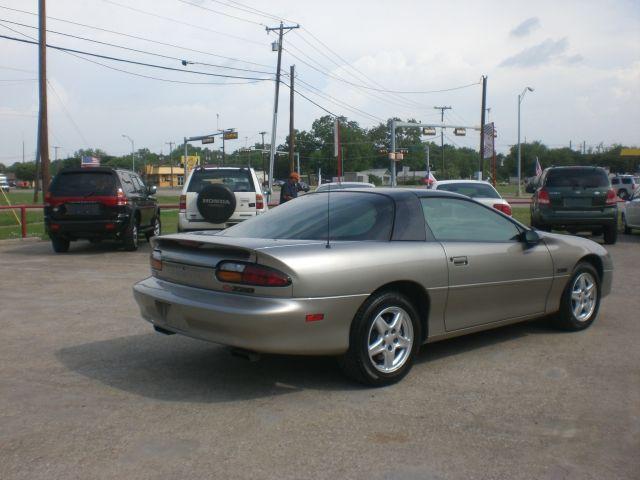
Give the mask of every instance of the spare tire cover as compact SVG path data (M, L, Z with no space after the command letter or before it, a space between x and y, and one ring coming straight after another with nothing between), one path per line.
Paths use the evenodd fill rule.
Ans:
M197 198L197 208L203 218L212 223L222 223L229 219L235 210L236 206L236 200L235 195L230 188L222 184L209 184L202 189Z

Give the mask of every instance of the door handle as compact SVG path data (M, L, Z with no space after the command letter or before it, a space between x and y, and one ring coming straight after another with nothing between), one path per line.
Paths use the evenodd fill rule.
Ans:
M467 256L456 256L454 257L450 257L450 261L455 265L453 266L464 266L468 265L468 260Z

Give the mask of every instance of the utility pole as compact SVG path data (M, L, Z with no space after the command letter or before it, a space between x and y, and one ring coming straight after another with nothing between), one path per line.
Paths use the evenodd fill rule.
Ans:
M484 127L485 123L486 103L487 77L486 75L482 75L482 99L481 114L480 137L480 150L478 171L477 178L478 180L482 180L483 167L484 145Z
M441 176L443 180L444 178L445 166L444 147L443 134L444 130L441 126L441 144L442 166L442 174ZM445 122L444 121L444 111L452 109L452 107L450 106L435 106L434 109L437 109L441 111L441 123Z
M47 195L50 180L49 167L50 160L49 156L48 133L47 92L46 42L46 0L39 0L39 124L38 135L40 166L42 178L42 188L43 198ZM37 178L36 180L36 189L34 193L34 200L37 200Z
M262 150L260 154L262 162L262 166L263 174L266 174L266 167L264 159L265 141L265 136L267 132L266 131L262 131L258 133L261 135L262 139L262 145L261 150Z
M25 161L25 143L23 139L22 144L22 162L24 165Z
M170 168L170 185L172 189L174 186L174 180L173 163L173 159L172 154L174 142L165 142L165 144L169 145L170 151L169 150Z
M294 171L294 162L295 140L294 117L294 87L295 65L291 65L290 70L290 113L289 136L289 154L290 172Z
M270 152L269 177L269 184L268 188L270 197L272 193L273 183L273 172L275 156L278 106L279 96L279 91L281 72L282 48L283 38L285 29L288 32L299 27L299 25L285 27L281 21L279 27L266 27L267 32L278 30L278 38L277 45L272 44L272 51L277 47L278 56L277 57L277 64L275 86L274 108L272 126Z

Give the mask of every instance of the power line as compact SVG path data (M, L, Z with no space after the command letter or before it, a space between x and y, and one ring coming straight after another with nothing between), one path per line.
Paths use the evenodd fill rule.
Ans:
M61 97L57 92L52 83L47 80L47 83L57 98L65 114L70 121L74 127L79 136L85 145L89 145L86 139L82 133L78 125L70 114L65 105Z
M193 3L186 0L177 0L178 2L208 11L212 13L224 16L230 18L249 23L261 26L266 26L265 24L247 19L230 14L209 8L202 5ZM111 3L110 1L107 3ZM106 1L108 0L103 0Z
M272 20L280 21L284 21L288 23L299 23L281 16L274 15L269 13L247 5L234 0L228 0L227 6L232 6L228 4L230 3L238 6L234 7L244 11L248 11L247 9L254 11L256 15L260 15L266 18L270 18ZM217 0L210 0L216 3L222 4L224 3Z
M81 40L97 44L108 46L125 50L177 61L188 64L196 64L218 68L234 70L254 73L273 74L273 72L261 70L247 69L203 62L198 62L186 60L181 58L142 50L102 41L80 36L47 29L47 32L63 36ZM6 20L0 18L0 22L3 22L28 28L37 29L37 27L17 22Z
M270 68L270 65L263 64L250 61L222 55L178 45L160 41L148 38L116 31L86 24L69 20L51 16L47 16L47 20L52 20L81 27L103 32L152 43L170 47L214 57L263 67ZM8 7L0 5L0 8L20 13L36 16L39 14L27 11Z
M294 89L294 92L317 107L334 117L340 116L332 112L326 108L312 100L305 95L298 91L298 90ZM290 88L290 85L283 81L281 81L282 84L289 88Z
M153 68L192 74L217 77L259 81L264 81L271 80L273 79L267 78L251 77L239 76L189 70L185 70L171 67L125 59L73 49L47 44L47 47L57 50L95 57L103 59L126 63ZM33 44L37 44L37 42L4 35L0 35L0 38L2 38L23 43Z
M225 36L246 42L261 45L264 43L253 40L227 33L214 30L209 28L183 21L161 15L118 3L112 0L101 0L104 2L145 15L161 19L178 24L211 32L216 34Z

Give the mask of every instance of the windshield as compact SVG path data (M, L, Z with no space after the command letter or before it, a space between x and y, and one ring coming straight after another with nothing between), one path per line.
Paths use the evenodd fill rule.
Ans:
M485 184L468 182L470 183L458 183L438 184L436 189L441 190L458 193L471 198L492 198L497 199L502 198L492 186Z
M50 187L51 194L55 196L112 196L116 194L116 182L115 175L111 172L105 172L87 171L85 172L71 172L58 174L54 179Z
M549 171L546 183L546 187L592 188L605 188L609 187L609 180L605 171L600 169L590 168L573 168L569 169L554 169Z
M273 209L266 214L257 216L225 230L220 235L232 237L282 239L327 240L327 215L329 211L331 240L361 240L388 241L391 235L394 213L394 205L391 199L383 195L342 191L333 193L309 194L288 202Z
M212 184L222 184L227 186L234 192L251 192L255 191L250 171L247 169L199 169L194 171L187 191L198 193L207 185Z

